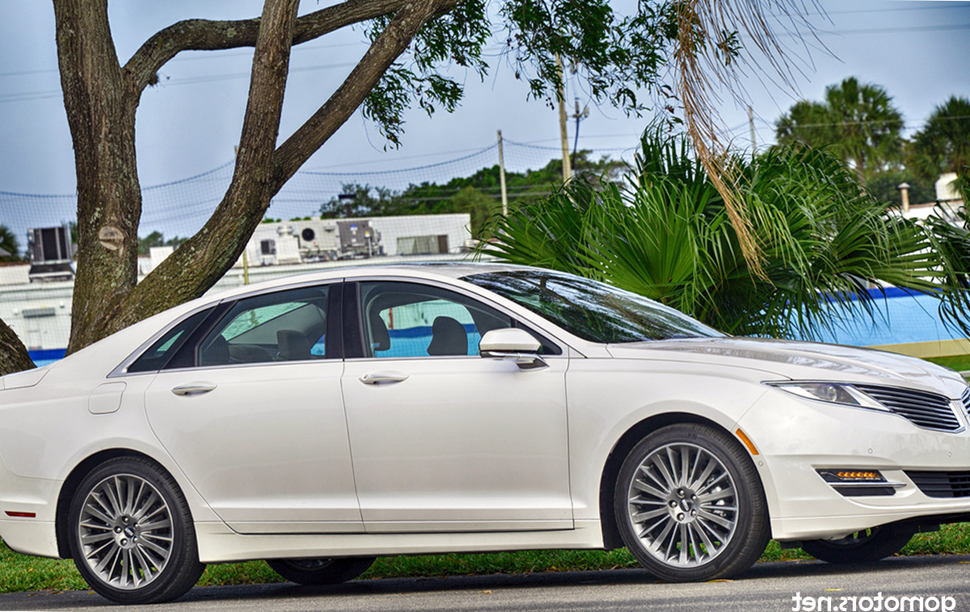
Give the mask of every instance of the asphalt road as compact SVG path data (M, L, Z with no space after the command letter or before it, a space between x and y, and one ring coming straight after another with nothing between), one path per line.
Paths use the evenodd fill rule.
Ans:
M383 612L392 611L450 612L575 611L677 611L686 610L814 612L832 610L871 612L970 610L970 556L897 557L868 565L837 567L814 561L759 564L738 580L691 584L663 584L639 570L626 570L426 579L390 579L357 581L336 587L310 588L286 584L196 588L174 603L149 608L169 612L221 611L264 612L325 611ZM150 609L146 606L130 607L112 605L92 592L36 592L0 595L0 610L54 610L73 609L122 611Z

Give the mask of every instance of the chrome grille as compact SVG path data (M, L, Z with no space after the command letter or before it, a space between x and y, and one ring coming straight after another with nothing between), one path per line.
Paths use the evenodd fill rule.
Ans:
M919 427L936 430L952 432L960 430L962 426L951 406L951 400L944 396L932 393L896 387L887 387L875 385L856 384L852 385L862 391L897 414L907 419Z
M967 387L962 394L961 401L967 413L970 414L970 387Z

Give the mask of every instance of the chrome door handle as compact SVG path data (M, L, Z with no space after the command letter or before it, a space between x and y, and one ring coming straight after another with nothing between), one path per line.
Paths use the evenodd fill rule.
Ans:
M178 386L172 389L172 391L175 395L184 396L200 395L201 394L206 393L215 389L217 385L210 383L191 383Z
M401 382L407 379L409 375L395 372L379 372L365 374L359 378L360 382L370 385L389 384Z

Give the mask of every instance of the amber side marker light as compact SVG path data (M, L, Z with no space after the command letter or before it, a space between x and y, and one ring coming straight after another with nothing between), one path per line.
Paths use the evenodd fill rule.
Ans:
M31 512L22 512L6 511L6 515L11 517L22 518L35 518L37 513Z
M751 453L751 454L755 456L759 455L759 453L755 446L748 436L739 428L735 432L739 439L741 440Z
M875 471L835 471L833 474L839 479L843 481L882 481L884 480L881 474Z
M896 489L905 487L904 483L887 481L885 477L877 470L839 469L817 469L819 475L840 494L847 497L870 496L891 496L895 494Z

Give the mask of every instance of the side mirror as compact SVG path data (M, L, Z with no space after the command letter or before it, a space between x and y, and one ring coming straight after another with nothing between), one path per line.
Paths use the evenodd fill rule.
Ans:
M512 360L523 370L542 368L548 366L538 354L542 344L531 335L522 329L512 328L490 330L483 336L479 344L479 352L481 357L508 360Z

